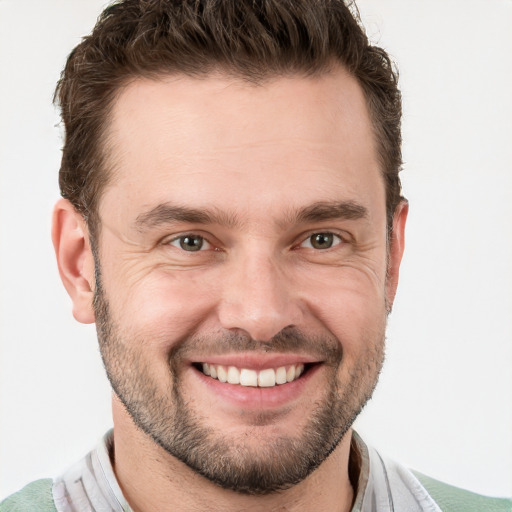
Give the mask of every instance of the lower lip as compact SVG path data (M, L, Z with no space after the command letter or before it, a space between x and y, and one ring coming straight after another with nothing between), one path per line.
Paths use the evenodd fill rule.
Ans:
M314 364L300 377L296 380L292 382L267 388L263 387L252 387L226 383L222 383L218 380L205 375L199 370L192 368L194 372L200 381L210 392L240 408L247 410L275 409L290 404L299 398L305 388L318 372L322 365L320 364Z

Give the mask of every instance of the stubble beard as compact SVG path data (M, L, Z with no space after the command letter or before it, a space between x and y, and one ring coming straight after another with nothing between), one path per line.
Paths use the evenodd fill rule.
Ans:
M136 348L144 345L141 341L122 335L113 318L97 271L94 303L98 338L103 362L112 387L136 425L169 454L181 461L197 473L223 488L250 495L264 495L287 489L301 482L325 460L341 441L373 393L384 359L385 322L378 340L364 340L369 352L350 369L344 382L339 383L338 370L344 361L341 343L334 337L312 338L293 328L288 329L264 344L246 337L226 333L220 338L216 336L186 339L175 348L170 356L168 384L163 392L142 352L137 353ZM324 355L329 385L322 397L313 404L302 432L294 436L284 433L269 435L268 429L274 418L261 413L258 425L249 426L244 434L229 437L208 425L208 418L201 415L192 399L187 398L183 388L180 362L191 347L206 346L230 347L231 352L263 349L267 352L292 352L298 348L315 347L315 353Z

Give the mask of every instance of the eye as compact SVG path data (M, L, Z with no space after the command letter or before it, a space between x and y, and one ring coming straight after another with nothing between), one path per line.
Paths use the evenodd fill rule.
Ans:
M340 236L328 232L323 233L314 233L304 241L301 245L303 247L310 248L318 250L323 250L328 249L334 246L338 245L343 242Z
M169 245L180 248L185 251L191 252L195 252L211 248L211 244L201 236L193 234L187 234L175 238L169 242Z

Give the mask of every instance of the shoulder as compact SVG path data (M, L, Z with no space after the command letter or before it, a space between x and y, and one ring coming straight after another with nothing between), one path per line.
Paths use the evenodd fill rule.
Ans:
M462 489L444 483L422 474L414 471L413 473L432 498L443 512L512 512L512 499L487 497Z
M24 488L8 497L0 503L0 512L56 512L52 494L52 479L41 479L28 484Z
M383 457L374 449L363 444L360 438L355 438L361 455L361 469L359 479L360 495L352 512L390 512L394 510L412 512L512 512L512 499L487 497L446 484L416 471L412 471L396 461Z

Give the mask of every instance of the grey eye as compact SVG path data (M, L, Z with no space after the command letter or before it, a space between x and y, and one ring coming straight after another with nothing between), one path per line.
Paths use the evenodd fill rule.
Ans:
M187 236L180 238L180 247L185 250L192 251L197 251L201 249L203 245L203 238L198 236Z
M190 252L194 252L209 248L209 243L202 237L198 235L191 234L187 234L176 238L170 242L170 245L181 248L182 250Z
M303 247L312 248L318 250L323 250L328 249L341 243L342 241L340 237L332 233L327 232L325 233L315 233L305 240L302 245Z

